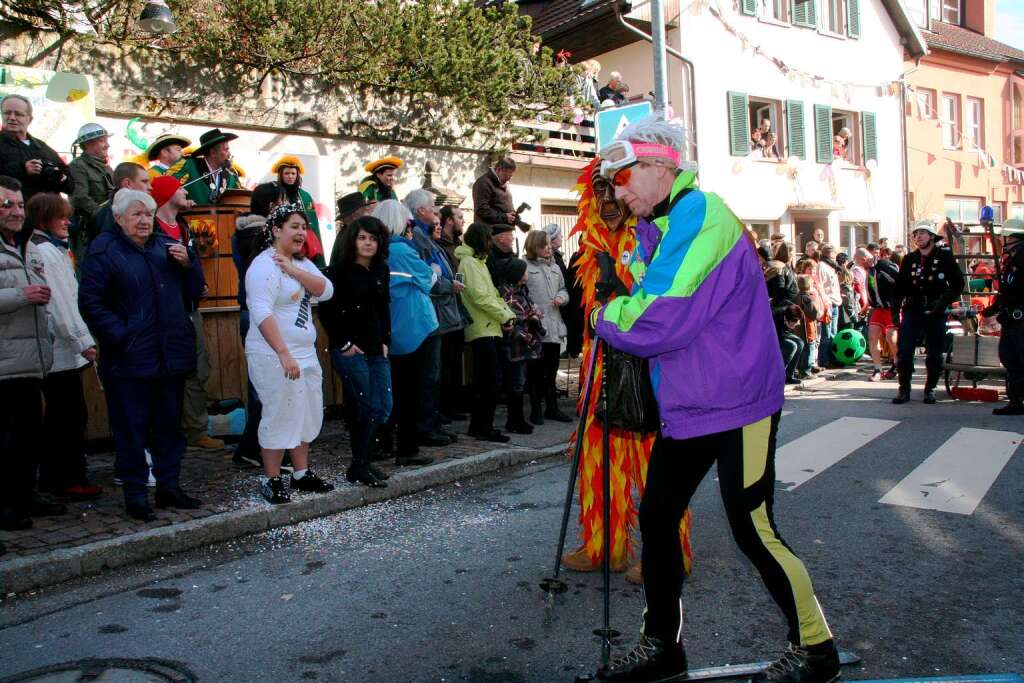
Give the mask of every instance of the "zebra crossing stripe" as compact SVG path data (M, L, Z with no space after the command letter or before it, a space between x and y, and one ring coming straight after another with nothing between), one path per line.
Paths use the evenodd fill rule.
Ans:
M788 443L776 451L776 479L785 490L792 490L803 484L890 429L898 425L900 421L854 417L842 417Z
M881 503L967 515L972 514L1020 444L1023 435L1012 432L971 428L961 428L881 499Z
M782 411L781 413L781 417L785 417L793 413L793 411Z

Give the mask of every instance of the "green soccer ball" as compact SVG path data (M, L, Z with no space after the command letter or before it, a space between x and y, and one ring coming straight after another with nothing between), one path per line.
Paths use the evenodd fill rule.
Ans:
M860 359L867 349L867 343L864 337L860 332L853 329L845 329L837 333L833 340L833 354L836 361L844 365L851 365Z

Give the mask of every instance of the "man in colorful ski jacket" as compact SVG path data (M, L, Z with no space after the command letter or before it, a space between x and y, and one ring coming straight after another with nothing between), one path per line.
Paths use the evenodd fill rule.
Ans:
M616 297L592 315L596 334L610 346L648 359L660 416L660 431L652 449L646 486L639 512L646 607L640 644L631 652L599 670L599 681L674 681L688 670L682 643L682 585L684 574L679 524L693 494L713 464L717 463L719 486L735 540L754 565L787 620L789 648L757 679L790 683L828 683L839 676L838 655L804 565L781 539L772 517L775 440L783 400L784 370L764 280L753 245L742 224L718 196L698 190L694 169L680 169L686 142L685 130L674 123L651 117L631 124L601 154L603 172L635 215L648 217L637 224L638 243L629 264L634 283L631 295Z

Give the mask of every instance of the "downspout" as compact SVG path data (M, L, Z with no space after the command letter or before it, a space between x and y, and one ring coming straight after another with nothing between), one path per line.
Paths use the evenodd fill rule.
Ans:
M915 60L915 67L903 73L900 77L900 116L902 143L901 148L904 191L902 195L903 215L901 219L902 227L902 234L901 243L909 245L909 236L907 232L911 223L909 197L910 193L909 176L909 152L907 136L907 114L906 110L907 104L907 87L906 78L920 68L921 56Z
M695 68L693 63L677 50L670 46L664 45L666 52L682 62L687 71L688 93L688 102L683 104L687 112L687 118L693 153L693 160L696 164L698 159L696 99L695 92ZM649 35L626 21L622 13L623 6L628 7L628 3L622 3L616 2L614 6L615 15L619 23L625 28L649 43L654 43L653 37Z

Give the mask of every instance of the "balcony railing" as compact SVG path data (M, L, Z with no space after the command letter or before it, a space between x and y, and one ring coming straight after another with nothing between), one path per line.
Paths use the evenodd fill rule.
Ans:
M591 121L584 121L580 124L532 119L517 121L515 125L524 131L520 141L512 145L512 152L528 156L533 163L582 168L595 156L596 132Z

